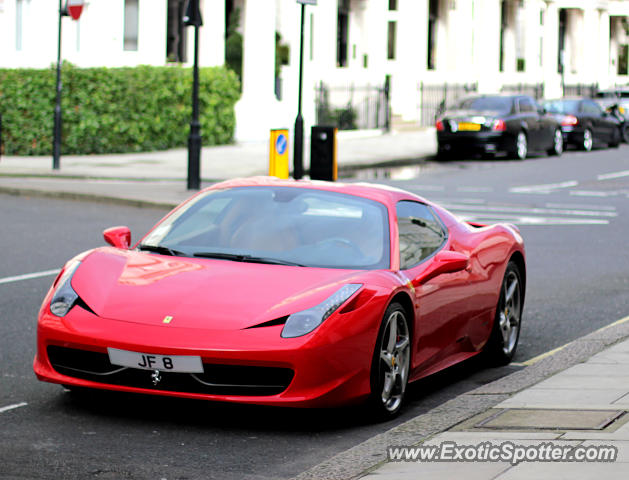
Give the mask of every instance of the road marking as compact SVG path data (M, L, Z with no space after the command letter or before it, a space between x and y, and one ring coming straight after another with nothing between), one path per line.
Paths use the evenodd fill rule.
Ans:
M493 192L494 189L491 187L483 187L467 186L463 186L461 187L457 187L457 191L462 192L478 193L482 193Z
M594 210L599 210L616 211L616 206L605 206L589 204L574 204L552 203L546 203L545 206L547 208L574 209L591 210L596 211Z
M2 413L28 405L26 402L21 402L21 403L10 405L3 407L0 408L0 413Z
M527 186L512 187L509 190L510 193L524 193L543 194L547 194L551 193L555 190L560 189L573 187L578 185L578 181L567 181L558 183Z
M475 205L461 205L444 203L446 204L440 204L445 208L451 210L462 210L478 212L503 212L514 213L537 214L543 215L548 214L574 216L590 216L617 217L617 213L612 211L573 209L548 208L530 207L491 206Z
M591 191L575 190L568 193L573 196L591 197L595 197L604 198L612 196L615 196L619 193L615 191L605 192L607 191Z
M605 180L619 178L629 176L629 170L625 170L625 171L616 172L605 174L601 174L597 176L597 180L602 181L600 180Z
M0 284L11 283L26 280L38 278L48 276L55 275L59 273L60 269L49 270L22 275L0 278Z
M427 191L443 191L445 190L445 186L430 185L413 185L412 187L415 189Z
M541 354L526 361L522 362L518 365L530 366L538 362L543 359L548 357L562 350L576 341L571 341L561 346ZM595 333L603 331L607 329L624 323L629 322L629 315L608 325L602 327L590 333Z
M520 216L516 215L484 213L465 212L456 215L464 221L486 221L490 223L513 223L519 225L540 225L547 226L570 225L607 225L611 222L605 219L598 219L578 218L531 216L522 215Z

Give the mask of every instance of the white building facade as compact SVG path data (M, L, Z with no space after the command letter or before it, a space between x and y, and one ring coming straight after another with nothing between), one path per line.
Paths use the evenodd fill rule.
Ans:
M304 28L303 111L306 127L317 123L317 93L324 84L329 100L334 104L335 86L343 86L348 103L364 95L361 89L381 89L387 80L389 85L392 116L410 122L422 122L423 90L426 86L469 85L481 93L522 86L536 86L547 98L560 96L567 85L594 85L605 88L629 83L629 0L318 0L317 5L306 5ZM228 17L236 10L240 11L239 31L243 37L242 97L237 106L236 140L266 140L270 128L292 127L297 111L301 6L294 0L201 0L204 24L200 36L200 65L207 66L224 65ZM190 64L192 59L192 29L180 26L186 0L88 0L80 21L63 20L62 57L79 67ZM48 67L56 61L58 8L57 0L0 0L0 68ZM278 80L275 63L277 39L288 47L288 62L280 68Z

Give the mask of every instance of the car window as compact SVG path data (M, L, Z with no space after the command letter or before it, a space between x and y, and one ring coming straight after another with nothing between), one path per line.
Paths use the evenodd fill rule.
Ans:
M411 268L424 260L435 252L444 244L447 237L445 228L435 215L430 207L422 203L410 201L399 201L396 207L399 234L400 268L405 269Z
M580 106L579 108L580 102L579 100L565 99L559 100L553 100L544 102L544 106L547 111L553 113L570 114L574 114L579 112Z
M520 113L525 113L536 112L537 110L537 106L534 101L530 98L526 97L522 97L518 99L519 109Z
M602 111L599 106L595 102L588 100L584 100L582 104L583 112L589 114L597 116L601 115Z
M144 245L165 246L191 257L201 253L230 254L270 258L312 267L359 269L372 269L389 268L390 249L388 213L385 205L376 201L352 195L305 188L260 186L256 187L238 187L221 190L213 190L203 193L162 221L143 241Z
M512 101L510 97L501 97L483 96L481 97L473 97L464 99L455 104L454 108L457 109L477 111L481 112L490 111L506 114L511 112L512 108Z

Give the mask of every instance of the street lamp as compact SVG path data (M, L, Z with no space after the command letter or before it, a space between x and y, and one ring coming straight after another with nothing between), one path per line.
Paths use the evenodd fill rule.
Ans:
M187 188L190 190L198 190L200 187L200 161L202 140L199 116L199 82L198 61L199 39L199 27L203 25L202 17L200 11L199 0L189 0L185 15L183 21L186 26L194 26L194 53L193 76L192 101L192 116L188 141L188 167Z
M298 101L298 113L295 121L294 138L294 164L293 175L295 179L301 179L303 175L303 134L302 99L303 67L303 48L305 5L317 5L317 0L296 0L298 4L301 4L300 37L300 49L299 72Z
M59 0L58 38L57 58L56 79L56 99L54 111L53 142L53 170L58 170L60 166L61 137L62 123L61 96L62 87L61 78L61 49L62 27L62 16L71 16L73 20L78 20L82 12L84 4L84 0L68 0L65 7L63 5L63 0Z

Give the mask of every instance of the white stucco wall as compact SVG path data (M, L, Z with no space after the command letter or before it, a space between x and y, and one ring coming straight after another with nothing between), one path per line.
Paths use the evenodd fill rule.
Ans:
M508 25L504 41L504 72L499 72L500 0L439 0L439 16L436 27L436 69L427 70L427 49L429 0L397 0L397 10L389 11L388 0L350 0L348 51L348 65L340 69L336 64L337 18L338 0L319 0L317 6L306 6L304 36L303 113L307 134L315 119L315 86L322 81L329 85L383 85L386 75L390 76L392 113L406 120L417 120L419 116L418 84L477 83L480 92L496 92L505 84L535 84L543 82L546 96L560 96L562 77L557 70L559 9L568 9L568 32L566 42L566 83L597 83L602 87L629 82L628 75L618 76L618 49L629 41L620 21L629 17L629 0L510 0ZM245 47L243 96L237 107L237 140L258 140L266 136L270 128L293 128L297 109L300 5L294 0L236 0L235 5L242 8L241 25ZM97 66L166 65L167 0L140 0L138 51L123 50L124 0L88 0L80 21L63 18L63 59L82 67ZM57 0L0 0L0 67L48 67L56 61L57 17ZM200 31L200 63L203 67L224 64L225 0L201 0L204 24ZM290 47L289 64L281 68L282 100L278 101L274 94L275 30ZM387 59L387 30L389 21L396 22L396 50L394 59ZM16 50L16 4L22 4L22 49ZM525 72L516 72L517 44L525 58ZM192 28L188 32L188 65L193 59ZM525 29L518 29L516 18L521 18Z

